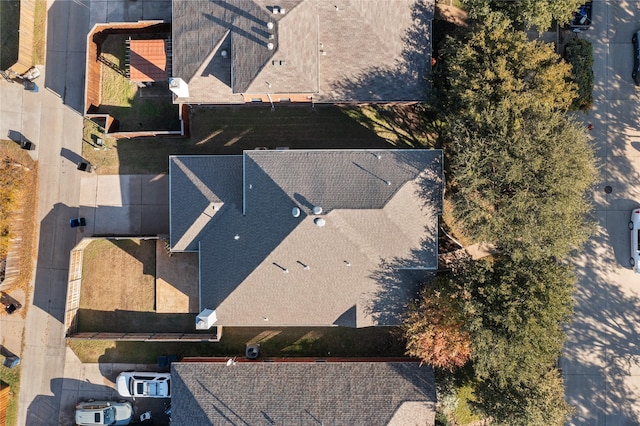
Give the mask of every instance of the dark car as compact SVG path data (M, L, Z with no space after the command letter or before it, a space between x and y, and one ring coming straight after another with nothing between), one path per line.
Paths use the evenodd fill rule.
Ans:
M86 226L86 222L85 218L72 218L74 219L70 219L69 223L71 228L81 227Z
M632 75L634 82L637 86L640 86L640 46L638 41L640 33L640 29L633 34L632 39L633 47L634 63Z

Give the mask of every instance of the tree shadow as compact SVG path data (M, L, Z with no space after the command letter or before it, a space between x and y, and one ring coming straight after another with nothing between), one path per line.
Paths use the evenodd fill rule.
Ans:
M624 291L610 279L612 275L625 274L636 277L631 271L621 271L615 259L604 259L596 266L584 266L577 269L579 281L574 297L575 305L573 321L567 328L567 339L560 364L566 381L566 400L578 409L573 421L577 424L600 422L626 424L639 424L638 407L640 399L634 377L640 367L640 333L637 327L640 317L637 308L640 304L640 298L635 291ZM595 247L589 246L585 255L596 259L603 254L597 252Z

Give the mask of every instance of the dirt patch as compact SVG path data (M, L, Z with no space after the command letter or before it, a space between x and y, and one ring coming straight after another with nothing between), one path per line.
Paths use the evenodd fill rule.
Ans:
M199 313L199 272L198 253L174 253L169 255L165 241L158 240L156 246L157 277L156 282L156 313Z
M101 311L112 311L116 310L146 312L155 312L155 240L138 240L134 239L120 240L104 240L95 240L85 248L83 263L83 274L80 298L80 309L85 309Z

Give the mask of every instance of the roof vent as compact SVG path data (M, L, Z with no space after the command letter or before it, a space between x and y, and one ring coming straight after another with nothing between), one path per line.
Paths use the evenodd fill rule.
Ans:
M273 50L274 48L274 44L272 43L268 43L267 46L268 50Z
M280 12L280 7L278 6L273 6L272 11L273 14L279 14Z
M321 214L323 210L322 207L318 206L314 206L312 209L312 213L315 215L317 215Z
M326 222L323 218L316 218L315 220L314 218L314 222L318 227L322 227L325 226Z
M283 15L286 13L286 9L284 8L280 8L280 14L284 14Z
M299 208L298 207L294 207L292 210L292 216L296 218L299 217L301 212Z
M221 55L222 58L227 58L228 56L228 51L226 50L222 50L220 55Z
M273 22L268 22L267 24L267 28L270 30L271 30L275 27L274 26Z

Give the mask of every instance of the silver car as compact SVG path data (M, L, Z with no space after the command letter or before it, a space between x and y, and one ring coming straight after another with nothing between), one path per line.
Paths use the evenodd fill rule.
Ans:
M630 246L631 250L630 263L636 273L640 273L640 207L636 207L631 214L631 219L629 223L630 235Z
M89 400L76 404L75 421L77 425L129 425L133 417L133 408L131 403L127 401L116 402L114 401L97 401Z

